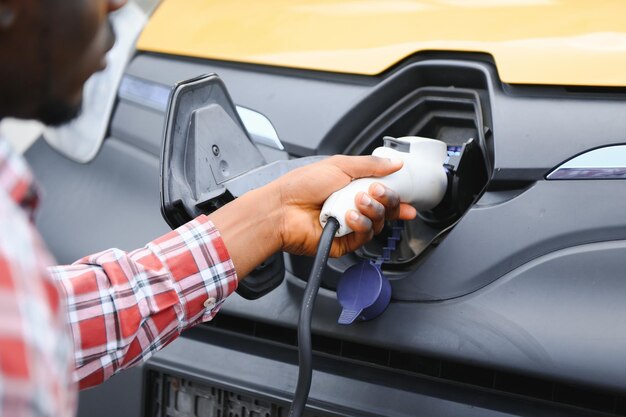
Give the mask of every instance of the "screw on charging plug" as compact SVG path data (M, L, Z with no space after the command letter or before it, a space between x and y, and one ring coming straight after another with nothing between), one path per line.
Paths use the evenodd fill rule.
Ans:
M220 152L220 150L218 146L217 145L213 145L212 148L212 152L215 156L219 156Z

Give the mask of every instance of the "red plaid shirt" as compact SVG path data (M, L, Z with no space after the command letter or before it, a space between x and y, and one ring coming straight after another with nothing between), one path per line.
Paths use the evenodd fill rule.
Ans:
M114 248L86 257L68 266L50 267L52 259L31 221L37 200L30 171L21 156L13 153L5 140L0 141L0 416L72 416L75 411L77 383L83 388L99 384L118 371L142 362L173 340L185 329L197 323L209 320L215 315L225 298L237 288L237 275L218 231L206 217L202 216L135 251L128 253Z

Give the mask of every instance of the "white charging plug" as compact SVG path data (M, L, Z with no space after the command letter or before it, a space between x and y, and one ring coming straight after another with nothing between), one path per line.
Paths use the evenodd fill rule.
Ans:
M399 194L401 202L410 204L419 211L428 210L437 206L445 195L447 187L447 175L444 167L447 157L447 145L441 141L427 138L406 136L399 138L385 138L385 146L376 148L372 155L384 158L403 160L404 164L400 170L385 177L375 177L356 179L346 186L332 194L323 205L320 215L320 222L323 228L330 216L338 220L340 227L336 234L337 238L353 232L346 224L346 215L349 210L356 210L355 199L358 192L368 192L371 183L381 183Z

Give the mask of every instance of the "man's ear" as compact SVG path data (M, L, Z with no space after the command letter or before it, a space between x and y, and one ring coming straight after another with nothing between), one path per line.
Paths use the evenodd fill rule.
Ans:
M12 0L0 0L0 31L9 29L15 21L17 15L18 7L18 1Z

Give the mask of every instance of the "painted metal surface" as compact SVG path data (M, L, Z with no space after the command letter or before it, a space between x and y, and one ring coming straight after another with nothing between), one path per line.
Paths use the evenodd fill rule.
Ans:
M493 56L502 80L509 83L609 86L626 86L626 2L618 0L591 1L583 0L364 0L229 0L165 0L151 19L137 46L142 50L185 56L345 73L375 75L385 71L403 59L420 51L449 51L482 52Z

